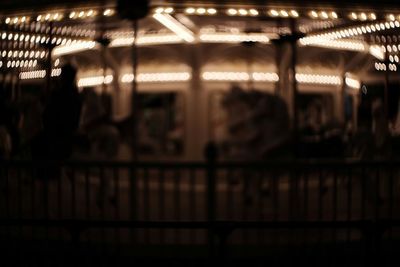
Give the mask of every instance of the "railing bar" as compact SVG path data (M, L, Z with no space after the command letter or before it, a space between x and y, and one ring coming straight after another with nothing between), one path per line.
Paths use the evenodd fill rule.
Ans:
M232 169L227 169L227 179L228 177L227 186L227 191L226 195L227 207L226 211L227 213L227 219L233 219L233 205L234 207L232 189L234 182L235 177L232 177Z
M264 202L263 192L260 190L263 190L263 184L265 179L266 181L265 170L263 169L258 171L258 184L257 188L259 188L258 210L258 220L260 221L264 221L264 209L265 211ZM257 243L260 245L265 238L265 236L264 235L265 231L261 231L261 229L260 229L257 234Z
M103 166L99 166L99 180L100 182L99 187L98 205L99 203L100 219L105 221L106 217L106 198L107 196L106 191L107 193L106 183L105 179L104 172L105 171ZM100 232L101 232L100 238L101 238L103 252L105 252L105 248L106 232L104 228L102 228Z
M337 171L334 171L333 180L333 192L332 196L333 196L332 202L333 205L332 220L333 221L335 222L337 219L337 203L338 185L338 176ZM337 241L337 232L336 228L333 228L332 236L334 243L335 245Z
M23 201L22 186L23 186L22 181L21 172L24 170L22 169L16 169L17 177L18 192L17 193L17 201L18 219L22 219L22 205ZM18 226L18 236L19 240L23 240L23 229L22 224L19 228ZM16 254L18 258L21 256L20 245L18 245L22 242L21 241L17 242Z
M365 168L364 165L361 169L361 218L363 221L366 217L366 204L365 206L366 198L366 181L367 177L366 176Z
M347 221L351 221L352 217L352 171L349 167L347 170L347 192ZM350 228L348 229L347 230L347 241L349 244L351 237L351 232Z
M181 177L181 171L180 169L176 169L175 171L174 180L174 206L175 216L175 220L179 221L181 219L180 208L180 204L181 200L180 195L181 189L180 191ZM175 241L178 245L179 244L181 243L180 237L180 233L176 228L175 235Z
M323 181L322 172L321 168L318 168L318 192L319 190L318 197L318 220L321 221L322 221L323 217L323 202L322 198L323 192ZM318 237L318 243L321 244L323 239L322 236L323 234L321 229L317 232L319 232ZM322 254L324 254L323 252Z
M85 179L85 202L86 220L91 220L91 204L90 183L90 171L89 167L85 167L84 171ZM89 244L91 241L91 234L89 230L86 234L87 240Z
M119 221L120 219L120 183L119 168L114 166L113 170L114 186L114 190L112 198L115 210L114 217L115 215L115 220ZM115 229L114 235L116 246L117 244L117 251L119 251L120 241L120 233L119 229Z
M37 177L39 173L39 169L35 169L35 166L32 166L31 173L32 171L31 180L31 215L32 219L36 219L36 205L35 201L36 195L36 179L40 177ZM32 238L34 240L36 231L34 227L33 226L31 230Z
M196 218L196 198L195 189L196 175L195 170L191 169L190 170L189 192L190 212L189 210L190 216L190 220L194 222ZM191 243L194 244L196 243L196 233L194 229L192 229L190 233L190 235Z
M150 194L149 175L149 171L147 168L143 168L143 182L144 190L143 194L144 200L144 209L143 216L145 221L149 221L150 219ZM144 232L145 242L148 243L150 242L150 233L149 229L146 229Z
M69 174L70 175L71 189L71 216L74 220L76 217L76 181L75 170L71 168L71 170Z
M159 191L160 189L159 196L159 220L161 220L161 221L165 219L165 200L166 202L165 195L165 175L165 169L160 169L159 168L158 173ZM163 244L165 243L165 231L162 229L160 229L160 243Z
M380 215L379 211L380 205L380 192L379 194L380 188L380 171L378 167L376 170L376 176L375 181L376 179L375 194L375 219L378 220Z

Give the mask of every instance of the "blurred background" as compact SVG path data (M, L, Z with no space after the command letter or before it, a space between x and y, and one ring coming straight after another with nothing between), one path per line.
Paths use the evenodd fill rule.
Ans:
M359 0L346 3L331 1L178 1L139 1L3 0L0 8L0 241L7 265L92 264L97 257L98 264L113 265L129 259L144 264L167 260L166 264L233 265L266 264L290 266L296 263L360 266L397 264L400 171L398 161L400 150L400 124L399 109L400 5L394 1L387 0L376 2Z

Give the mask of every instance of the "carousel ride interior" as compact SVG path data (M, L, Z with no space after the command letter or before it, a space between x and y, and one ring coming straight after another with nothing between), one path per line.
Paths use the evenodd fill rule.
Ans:
M15 5L0 12L0 189L0 249L9 252L10 263L22 252L28 260L36 261L38 254L46 258L40 265L74 259L72 264L90 262L95 255L113 265L121 257L149 260L149 256L178 259L195 258L201 263L242 265L254 260L286 267L298 262L338 266L345 264L363 266L398 263L395 248L400 236L394 227L398 226L400 170L395 161L400 130L398 78L400 59L400 8L376 8L366 5L349 7L332 4L255 3L195 1L171 1L148 1L70 2L49 4L32 8ZM65 126L75 124L72 141L66 141ZM67 88L76 91L76 96L69 93L53 95ZM49 120L60 129L48 130ZM154 251L155 245L163 248L162 252ZM308 161L311 157L327 161Z

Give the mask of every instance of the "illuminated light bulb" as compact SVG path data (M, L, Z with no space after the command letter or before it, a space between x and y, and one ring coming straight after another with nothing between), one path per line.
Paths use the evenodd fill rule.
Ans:
M15 59L17 57L18 53L18 51L14 51L13 56Z
M76 17L76 12L72 11L74 12L72 12L69 14L69 18L72 19Z
M333 11L331 12L330 13L330 17L334 19L337 19L338 17L337 13Z
M206 13L206 9L204 8L198 8L196 11L197 14L202 15Z
M94 11L92 9L88 11L86 15L88 17L90 17L94 15Z
M367 20L367 15L365 13L361 13L360 16L360 20L364 21Z
M397 19L395 17L394 14L389 14L387 17L389 20L394 21Z
M8 24L11 22L11 17L10 19L9 17L5 19L5 23Z
M11 62L9 60L7 63L7 68L10 68L11 66Z
M313 11L310 12L310 16L313 18L318 18L318 16L317 12L313 10Z
M366 29L363 25L361 28L361 29L364 34L366 33Z
M235 9L231 9L233 8L227 10L227 14L233 16L233 15L237 15L238 11Z
M328 19L329 17L327 13L328 12L323 11L320 13L322 18L324 19Z
M194 9L196 8L191 7L190 8L186 8L185 11L185 13L190 14L194 14L196 10Z
M17 33L16 35L15 33L14 38L15 41L18 40L19 35Z
M350 15L350 18L354 20L357 20L358 18L357 14L354 12L353 11Z
M168 14L170 14L175 10L171 7L168 7L164 9L164 12Z
M1 60L0 63L0 69L3 65L3 62Z
M279 15L278 11L277 11L273 9L269 11L271 16L274 17L280 16Z
M209 8L208 7L207 12L209 15L213 15L217 14L217 10L214 8Z
M387 50L389 53L392 52L392 47L388 45L387 48Z
M395 28L395 24L392 20L389 24L391 28Z
M114 12L112 9L106 9L105 11L104 9L103 15L106 16L112 16Z
M259 14L259 12L255 9L250 9L249 12L251 16L258 16Z
M18 18L17 16L15 19L14 17L13 23L16 24L17 24L19 19Z
M370 20L376 20L377 18L375 13L370 13L369 16Z
M394 57L395 62L398 63L399 63L399 58L396 54Z
M16 67L18 68L20 64L20 61L16 61L15 66Z
M46 14L45 19L47 22L50 18L50 14L48 14L50 13Z
M24 23L26 21L26 17L24 16L21 18L21 22Z
M396 20L394 23L396 27L400 27L400 22Z
M372 32L375 32L376 30L375 26L373 25L371 25L371 28Z
M392 63L394 61L394 57L391 55L390 54L389 59Z
M281 10L280 13L282 17L288 17L289 15L287 11L283 10Z
M4 50L2 53L2 57L6 57L7 52Z
M18 57L22 58L23 56L23 51L20 51L18 55Z
M36 67L37 66L37 62L39 61L35 60L34 59L32 67Z
M28 58L29 56L29 51L26 51L24 55L25 58Z
M290 15L293 17L297 17L295 18L299 17L299 13L295 10L291 10L290 13Z
M14 68L15 66L15 61L12 61L11 63L11 67Z
M7 33L5 32L3 32L1 36L1 37L3 40L7 38Z
M40 58L44 58L45 56L45 52L43 50L40 55Z
M57 58L55 61L54 66L56 67L60 64L60 60Z
M239 9L238 11L239 15L244 16L248 15L248 14L247 10L243 9Z

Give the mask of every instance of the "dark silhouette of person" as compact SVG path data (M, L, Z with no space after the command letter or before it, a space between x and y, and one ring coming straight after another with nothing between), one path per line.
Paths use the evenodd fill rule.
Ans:
M47 159L64 160L71 156L74 137L79 125L82 102L77 88L75 82L77 71L72 65L66 64L68 65L63 66L58 87L51 93L43 115L43 122L44 134L47 145Z

